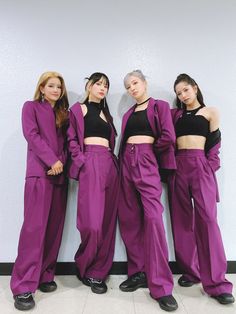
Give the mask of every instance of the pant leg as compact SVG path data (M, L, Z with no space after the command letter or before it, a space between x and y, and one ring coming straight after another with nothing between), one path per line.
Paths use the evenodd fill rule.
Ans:
M140 198L140 196L134 184L130 175L130 161L129 154L126 152L122 158L121 167L120 172L121 170L120 190L119 199L118 214L120 233L125 245L127 254L128 270L128 277L137 272L144 271L144 225L142 204Z
M62 185L53 185L53 192L51 208L48 221L46 234L45 238L44 253L42 268L41 272L40 283L45 282L51 282L54 278L56 267L57 259L61 243L62 237L65 218L68 186L67 183Z
M38 287L41 271L44 249L44 243L50 209L51 204L53 187L46 178L26 178L24 201L24 220L20 235L18 249L18 255L13 269L10 286L14 295L29 292L35 292Z
M199 265L194 227L195 223L195 217L190 188L188 177L185 173L189 174L190 171L192 171L191 166L188 170L186 161L182 161L181 156L177 156L176 160L177 164L177 169L175 175L172 176L168 185L169 201L173 235L176 261L181 270L186 278L192 281L196 282L200 281Z
M192 180L192 192L194 200L196 216L196 221L195 228L198 252L201 278L204 290L211 295L217 295L223 293L232 293L232 284L224 278L227 270L227 263L223 245L220 231L217 220L216 195L216 188L212 170L209 165L205 156L196 159L198 172L198 176L195 176Z
M118 195L118 170L117 165L115 165L114 157L110 154L100 159L101 165L105 163L106 167L105 197L105 204L101 235L101 241L98 247L96 257L93 262L87 270L85 276L105 280L112 266L114 254L115 246L115 239L117 219Z
M110 262L113 257L114 249L106 250L108 246L108 241L113 247L114 239L113 239L115 230L110 230L116 227L114 222L116 213L112 213L109 211L117 211L110 205L106 207L107 177L117 175L114 170L109 174L108 172L113 162L111 153L104 147L97 145L87 145L86 160L80 172L79 180L78 201L77 226L80 232L81 238L81 244L75 256L75 260L81 276L91 276L93 265L100 264L105 266L99 271L101 278L96 279L105 279L110 269ZM107 228L107 223L104 224L104 217L108 216L112 217L111 228L108 233ZM115 185L116 180L113 176L113 184ZM105 246L103 248L104 240L107 237ZM110 197L108 201L112 201Z
M173 286L173 277L168 262L168 250L165 233L162 214L163 212L163 207L160 201L162 189L157 162L151 145L140 144L135 146L136 153L134 155L137 161L136 167L132 167L132 174L137 188L141 196L144 214L144 243L145 265L146 274L147 274L148 285L151 295L155 298L160 298L160 297L172 294ZM146 145L148 148L146 151Z

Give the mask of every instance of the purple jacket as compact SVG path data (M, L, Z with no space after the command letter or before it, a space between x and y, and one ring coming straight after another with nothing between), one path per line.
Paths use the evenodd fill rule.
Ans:
M219 140L216 144L212 146L209 150L205 151L207 159L208 159L209 165L211 167L215 181L217 192L217 200L219 203L219 194L217 181L215 173L220 167L219 148L220 150L221 145L221 141ZM172 119L174 124L175 125L183 113L183 110L181 109L176 108L171 110Z
M80 168L81 168L85 161L84 150L84 119L81 107L81 103L77 102L70 109L70 123L69 127L67 131L68 147L70 154L69 178L70 177L74 179L78 181ZM112 152L114 152L115 142L115 132L111 124L111 135L109 143Z
M57 129L56 125L54 112L51 106L48 102L28 101L23 105L22 114L22 127L24 136L28 144L27 153L27 159L26 178L38 176L39 177L45 177L51 180L55 183L60 184L64 182L64 174L56 176L48 176L47 172L56 161L60 160L65 165L67 160L66 143L66 136L63 134L61 129Z
M155 136L154 149L158 162L159 168L164 169L168 169L172 170L176 169L175 154L175 133L171 117L170 109L168 103L162 100L157 100L150 98L147 109L147 114L149 122ZM126 125L129 118L135 108L135 104L124 114L122 122L122 136L120 149L120 153L122 154L123 142Z

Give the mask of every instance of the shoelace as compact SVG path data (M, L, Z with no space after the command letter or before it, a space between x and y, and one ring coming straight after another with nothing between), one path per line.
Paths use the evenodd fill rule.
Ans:
M92 282L90 283L94 283L101 284L102 282L102 280L94 279L95 278L90 278L88 279Z
M31 296L31 293L25 293L23 294L18 296L18 298L25 299L26 299Z

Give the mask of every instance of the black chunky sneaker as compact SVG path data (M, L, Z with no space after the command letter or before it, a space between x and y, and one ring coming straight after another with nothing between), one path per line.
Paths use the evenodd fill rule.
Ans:
M235 300L234 296L230 293L223 293L215 296L211 296L211 297L216 299L219 303L224 305L231 304L235 302Z
M198 283L199 282L195 282L188 279L183 275L178 279L178 284L183 287L190 287Z
M121 291L127 292L131 292L136 290L139 288L147 288L147 281L146 276L144 272L138 272L128 277L128 279L121 283L119 287Z
M82 281L84 285L92 287L91 288L92 292L93 292L97 294L102 294L107 292L107 286L105 282L101 280L93 278L89 278L85 277L80 280Z
M50 281L52 282L45 282L40 284L38 288L40 291L46 293L55 291L57 289L57 285L55 281Z
M35 302L34 300L31 292L26 292L28 293L24 293L16 295L13 296L15 301L14 304L15 308L21 311L25 311L34 308L35 304Z
M173 296L171 295L167 295L169 296L164 296L160 298L157 299L157 301L159 304L160 308L168 312L174 311L177 310L178 306L177 302Z

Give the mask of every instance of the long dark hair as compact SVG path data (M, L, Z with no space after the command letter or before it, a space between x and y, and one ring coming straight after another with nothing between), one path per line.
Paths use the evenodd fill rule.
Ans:
M88 102L89 98L89 95L87 91L87 87L90 86L94 85L97 82L102 79L104 79L108 87L108 89L109 91L110 83L108 76L105 74L100 72L96 72L92 74L91 73L90 77L86 77L87 81L88 80L85 86L85 89L87 93L85 98L84 103ZM117 132L115 127L113 123L113 118L110 113L106 97L104 97L104 98L101 102L101 107L104 114L108 122L110 122L113 127L114 131L117 136Z
M176 85L181 82L185 82L190 85L194 87L195 86L197 86L197 99L201 106L205 106L203 98L203 96L199 87L195 80L188 75L188 74L183 73L179 75L178 75L174 83L174 90L176 93ZM178 97L177 96L175 101L177 108L181 109L185 109L186 106L180 101Z

